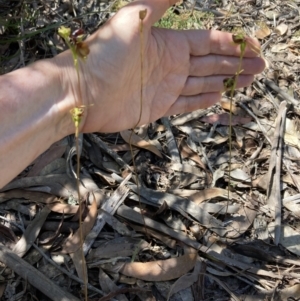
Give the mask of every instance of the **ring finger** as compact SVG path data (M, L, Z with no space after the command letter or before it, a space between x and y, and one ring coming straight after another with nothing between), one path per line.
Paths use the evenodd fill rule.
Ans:
M205 93L218 92L225 91L223 81L231 76L221 75L220 76L188 77L184 87L180 95L186 96L199 95L197 94ZM253 82L254 76L252 75L240 75L236 84L236 88L244 87L249 85Z

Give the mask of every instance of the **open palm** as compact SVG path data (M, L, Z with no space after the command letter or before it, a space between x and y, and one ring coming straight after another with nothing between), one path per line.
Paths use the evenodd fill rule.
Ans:
M163 116L186 112L210 106L218 101L223 90L223 79L234 75L238 69L239 57L239 47L232 44L232 34L215 31L198 30L190 31L177 31L151 27L162 15L170 4L167 0L135 1L122 9L103 27L91 36L87 41L90 51L87 61L81 65L81 82L82 98L80 102L87 105L94 104L92 108L87 109L82 131L87 132L99 131L106 132L115 132L133 127L139 119L140 103L141 71L139 21L139 11L147 8L147 15L144 21L144 72L143 99L141 124L151 122ZM264 61L258 57L258 52L248 48L243 61L243 74L239 77L238 87L249 85L253 79L253 75L262 71L264 67ZM76 105L80 97L76 84L76 80L69 80L69 87ZM68 79L76 77L76 71L68 67ZM250 40L258 49L259 45L255 40Z

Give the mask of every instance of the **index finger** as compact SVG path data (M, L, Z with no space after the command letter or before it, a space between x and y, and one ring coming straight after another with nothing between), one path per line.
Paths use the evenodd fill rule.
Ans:
M232 37L233 35L230 33L213 30L187 30L189 31L184 31L190 47L190 54L194 56L201 56L209 54L215 54L233 56L240 56L241 52L240 50L240 46L234 43ZM246 37L247 46L243 57L256 57L260 56L260 46L259 42L255 39L248 37Z

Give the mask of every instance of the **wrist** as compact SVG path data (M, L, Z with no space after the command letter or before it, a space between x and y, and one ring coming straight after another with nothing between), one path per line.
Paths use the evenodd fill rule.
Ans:
M1 121L0 134L1 141L0 146L0 165L3 172L3 176L0 180L0 187L4 185L20 172L42 153L54 143L74 131L69 111L71 107L65 100L64 93L60 83L59 69L53 60L43 60L26 67L7 74L0 77L1 94L0 95L0 117Z
M63 68L54 58L46 60L42 60L31 66L29 72L39 78L40 84L38 87L33 87L40 90L40 101L44 103L46 109L48 106L48 111L44 113L44 126L49 126L49 130L51 131L51 143L53 143L73 133L74 133L74 126L70 114L70 110L75 106L68 97L68 94L64 88L64 83L62 79L62 70ZM34 92L38 94L38 91Z

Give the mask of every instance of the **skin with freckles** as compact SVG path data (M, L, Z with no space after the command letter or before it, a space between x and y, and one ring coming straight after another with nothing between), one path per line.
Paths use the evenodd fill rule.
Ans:
M0 187L4 186L43 152L53 143L74 132L75 128L70 115L70 110L82 105L86 106L82 119L80 132L114 132L134 127L139 118L140 104L140 58L139 11L147 8L147 15L144 21L144 86L141 124L152 122L163 116L186 112L210 106L219 101L223 87L223 80L234 75L238 69L240 52L239 46L232 43L232 35L224 32L200 30L188 31L176 31L151 27L175 1L161 0L139 0L131 3L122 9L100 29L86 40L90 50L86 63L80 62L80 85L82 97L80 97L78 80L70 50L65 52L49 60L43 60L0 77L1 92L0 97ZM263 59L258 57L259 42L248 38L253 47L246 48L242 66L243 71L238 80L237 87L247 86L253 81L254 75L261 72L265 66Z

